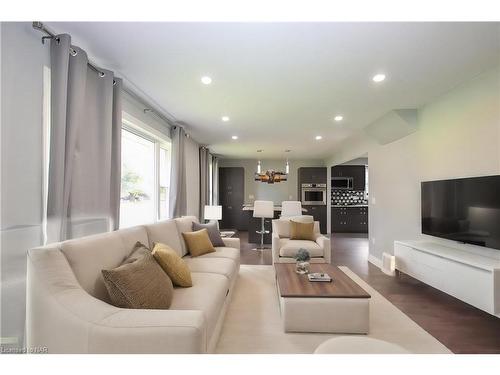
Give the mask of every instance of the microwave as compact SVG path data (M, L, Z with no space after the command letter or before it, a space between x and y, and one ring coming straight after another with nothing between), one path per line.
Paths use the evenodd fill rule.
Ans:
M326 199L327 193L326 184L309 184L301 184L301 201L302 205L326 205Z
M353 178L351 177L333 177L331 181L331 187L332 189L345 190L352 190L353 188Z

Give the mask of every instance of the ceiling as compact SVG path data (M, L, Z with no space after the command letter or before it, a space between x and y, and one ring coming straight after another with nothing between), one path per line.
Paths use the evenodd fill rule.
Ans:
M74 43L86 49L91 58L125 78L186 126L192 137L201 143L209 145L211 150L226 157L241 158L257 158L257 149L262 149L264 158L284 157L284 149L292 149L290 158L328 158L341 142L392 109L418 108L462 82L500 63L500 23L158 23L74 22L70 23L47 23L54 31L71 33ZM384 72L388 79L378 84L371 80L373 74ZM205 74L213 79L212 85L203 85L199 80ZM340 113L345 119L337 123L332 118ZM231 117L229 122L220 121L223 114ZM316 142L315 135L321 135L323 139ZM237 141L230 139L234 135L239 137Z

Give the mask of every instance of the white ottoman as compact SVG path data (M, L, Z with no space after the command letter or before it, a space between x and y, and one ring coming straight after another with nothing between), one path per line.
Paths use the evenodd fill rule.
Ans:
M396 344L391 343L381 340L368 337L341 336L327 340L318 346L314 353L315 354L409 354L409 352L400 346Z

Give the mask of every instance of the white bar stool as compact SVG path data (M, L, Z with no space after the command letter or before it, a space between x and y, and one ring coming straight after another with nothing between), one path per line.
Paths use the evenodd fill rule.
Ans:
M282 203L282 207L281 216L279 217L285 218L295 216L301 216L302 214L302 206L300 201L283 201Z
M272 201L266 201L256 200L254 203L253 217L257 218L261 218L261 230L255 232L261 236L261 240L260 247L251 249L257 251L261 251L269 249L264 247L264 235L271 232L265 229L265 218L274 218L274 205Z

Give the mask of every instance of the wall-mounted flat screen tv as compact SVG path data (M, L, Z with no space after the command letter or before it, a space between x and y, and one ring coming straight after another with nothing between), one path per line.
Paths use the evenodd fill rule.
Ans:
M500 250L500 175L492 176L421 182L421 221L422 233L451 240Z

